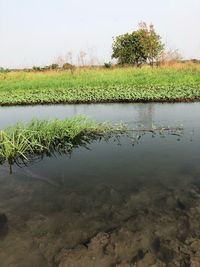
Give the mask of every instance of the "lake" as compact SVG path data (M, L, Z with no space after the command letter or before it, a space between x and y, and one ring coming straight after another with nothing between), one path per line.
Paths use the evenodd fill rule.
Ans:
M13 173L9 174L9 166L5 165L0 166L0 261L2 267L43 267L47 266L54 267L102 267L113 266L120 267L143 266L199 266L200 258L200 127L200 103L187 103L165 104L153 103L143 104L54 105L5 107L0 107L0 129L10 126L20 121L27 122L33 118L46 119L58 118L62 119L81 114L101 122L126 123L130 129L151 129L152 125L157 126L178 127L182 124L183 130L181 136L167 132L162 135L147 132L134 143L131 137L123 136L118 139L114 137L107 140L97 140L85 147L76 148L71 154L61 155L57 154L34 159L26 166L13 166Z

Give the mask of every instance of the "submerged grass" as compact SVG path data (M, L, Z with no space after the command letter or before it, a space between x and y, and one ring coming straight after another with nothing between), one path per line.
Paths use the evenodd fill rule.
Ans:
M35 119L28 124L20 123L12 127L10 127L0 131L0 162L2 163L6 161L11 165L19 160L28 161L29 157L33 155L51 154L56 151L61 152L70 152L75 147L86 144L93 140L102 136L110 135L125 131L125 127L121 125L116 126L112 126L107 123L98 123L81 116L77 116L70 119L60 120L56 119L51 121L43 120L42 121Z
M155 68L143 67L142 69L134 68L121 68L105 69L101 68L97 69L77 69L73 74L69 71L30 72L18 72L0 73L0 105L59 103L83 103L106 102L117 102L156 101L192 101L200 99L200 69L199 65L181 65L177 67L165 67Z

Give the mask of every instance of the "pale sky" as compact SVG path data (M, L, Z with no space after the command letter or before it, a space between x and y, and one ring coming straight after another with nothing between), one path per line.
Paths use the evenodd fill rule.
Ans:
M139 22L144 21L148 23L153 23L157 32L161 35L164 43L169 47L173 49L178 49L181 54L184 58L200 58L200 0L98 0L75 0L71 1L67 0L0 0L0 66L5 67L27 67L35 65L46 65L51 63L59 57L66 59L69 51L72 55L73 63L77 63L77 55L81 50L87 52L87 60L98 58L100 63L110 60L112 43L112 37L135 30Z

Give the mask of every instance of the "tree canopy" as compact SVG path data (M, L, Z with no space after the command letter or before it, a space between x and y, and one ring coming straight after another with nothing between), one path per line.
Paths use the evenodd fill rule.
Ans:
M138 30L134 31L130 34L128 33L118 36L114 39L113 46L113 51L112 58L116 58L119 64L131 64L139 66L144 63L149 63L151 66L155 62L160 54L164 50L164 45L161 40L161 38L159 34L155 32L154 26L151 23L149 26L143 22L139 24Z

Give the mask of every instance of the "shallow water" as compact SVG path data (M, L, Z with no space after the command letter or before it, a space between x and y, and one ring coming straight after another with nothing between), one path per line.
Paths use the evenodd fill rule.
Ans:
M119 142L113 138L107 141L97 141L90 144L88 148L80 148L73 151L72 155L56 155L32 162L26 167L20 168L15 165L11 176L7 165L0 166L0 258L1 266L17 266L21 267L34 266L81 266L136 266L152 266L196 266L200 261L200 168L199 162L200 152L200 103L184 104L151 104L107 104L85 105L69 105L17 107L0 107L0 128L7 127L19 121L28 121L34 117L41 118L64 118L79 114L83 114L100 121L109 121L115 123L122 121L128 124L131 130L141 124L143 128L151 128L152 124L175 127L183 124L184 132L181 137L167 134L163 136L157 135L153 137L151 133L145 134L134 147L130 138L122 137ZM7 222L1 214L6 214Z

